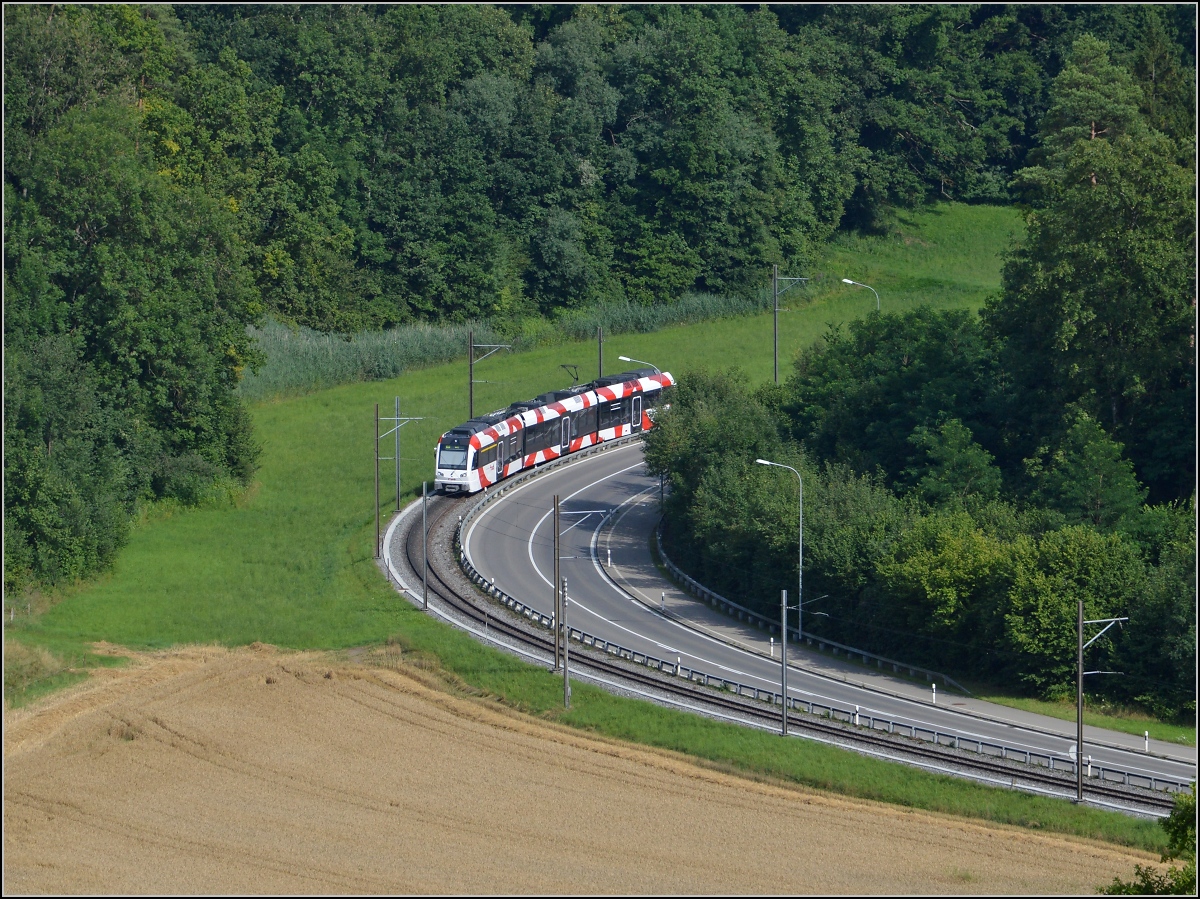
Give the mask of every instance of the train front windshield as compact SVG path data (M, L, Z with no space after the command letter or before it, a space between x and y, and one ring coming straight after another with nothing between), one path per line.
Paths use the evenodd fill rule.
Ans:
M445 438L442 443L439 450L437 467L441 469L456 470L465 470L467 466L467 456L469 444L467 440L455 438Z

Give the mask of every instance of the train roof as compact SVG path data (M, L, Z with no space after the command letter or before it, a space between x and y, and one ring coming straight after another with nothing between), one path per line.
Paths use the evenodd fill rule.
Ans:
M573 387L549 392L539 396L537 399L546 401L547 403L560 401L575 396L585 393L591 390L593 385L589 383L574 385Z
M592 382L576 385L570 388L547 392L529 400L515 402L506 409L495 411L472 419L448 431L446 435L470 436L492 427L508 418L530 410L540 408L601 387L607 387L656 375L661 373L651 367L638 369L601 377Z
M495 425L509 417L511 413L509 410L498 410L482 416L478 416L452 429L448 434L467 436L477 433Z
M636 380L654 375L661 374L658 370L651 368L642 368L638 369L601 377L594 381L588 388L604 387Z

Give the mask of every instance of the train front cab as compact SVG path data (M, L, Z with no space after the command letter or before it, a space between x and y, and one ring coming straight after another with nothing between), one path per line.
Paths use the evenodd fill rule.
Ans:
M471 432L456 429L445 434L438 443L435 479L435 492L454 494L471 492L470 475L473 468L475 451L470 443Z

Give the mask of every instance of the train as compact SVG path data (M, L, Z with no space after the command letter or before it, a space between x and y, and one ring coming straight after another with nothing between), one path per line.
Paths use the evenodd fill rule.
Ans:
M473 494L517 473L547 461L605 442L647 430L653 426L653 413L665 390L675 383L670 373L653 368L642 368L603 377L562 390L553 391L470 420L442 434L435 451L435 492L443 494Z

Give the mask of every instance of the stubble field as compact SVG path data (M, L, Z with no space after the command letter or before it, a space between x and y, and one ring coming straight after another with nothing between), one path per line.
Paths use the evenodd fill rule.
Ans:
M127 667L96 671L88 681L24 709L6 711L4 729L4 885L7 893L615 893L1082 894L1155 858L1146 853L1080 840L978 824L735 777L668 753L586 736L470 696L456 695L396 657L385 666L339 660L322 653L284 653L260 645L236 650L204 646L135 655Z

